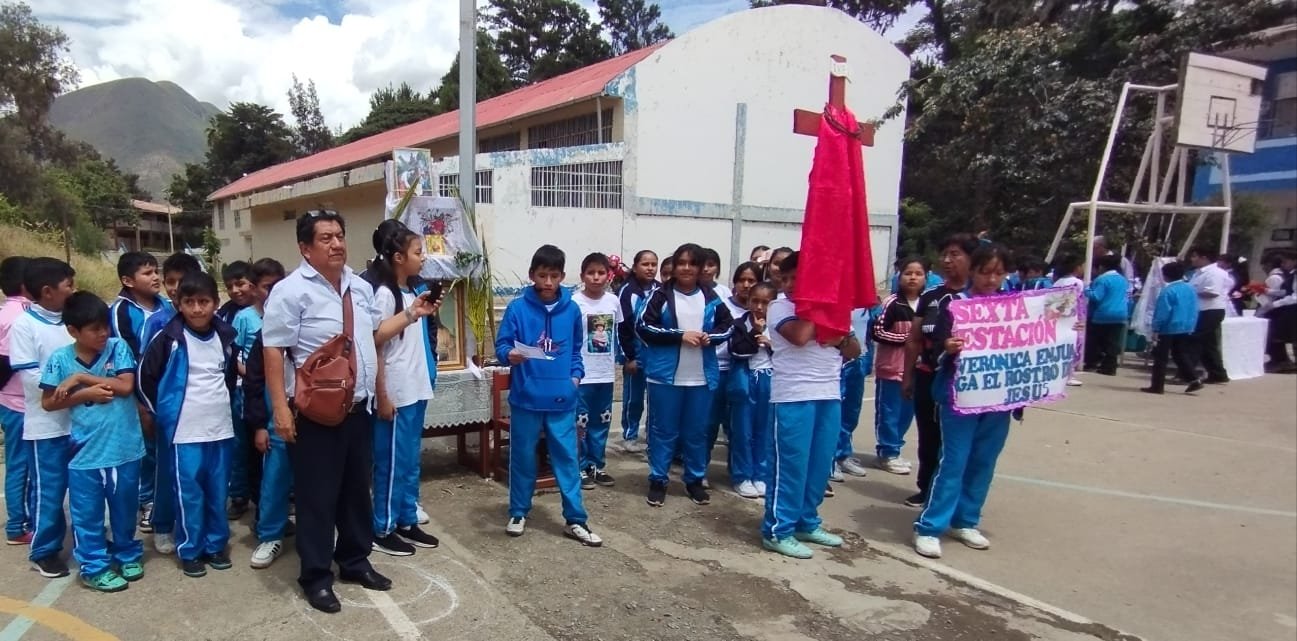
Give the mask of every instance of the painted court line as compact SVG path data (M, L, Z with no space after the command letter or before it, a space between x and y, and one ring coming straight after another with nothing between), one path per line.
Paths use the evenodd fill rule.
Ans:
M1080 485L1002 474L996 474L995 478L1046 487L1084 492L1094 494L1152 501L1180 505L1269 516L1276 516L1297 519L1297 512L1219 503L1180 498L1137 493Z
M413 622L393 599L385 592L370 590L364 590L370 599L402 641L417 641L423 638L418 626ZM9 641L1 637L0 641Z
M50 607L73 582L74 576L68 576L50 581L35 598L30 601L31 606ZM36 622L31 619L22 616L18 616L0 631L0 641L18 641L28 632Z
M1032 407L1033 410L1055 413L1095 420L1108 423L1114 423L1146 430L1164 432L1185 436L1226 442L1238 446L1256 447L1268 450L1277 450L1292 453L1297 453L1297 449L1280 445L1261 443L1211 434L1206 434L1187 430L1136 423L1116 418L1048 407Z

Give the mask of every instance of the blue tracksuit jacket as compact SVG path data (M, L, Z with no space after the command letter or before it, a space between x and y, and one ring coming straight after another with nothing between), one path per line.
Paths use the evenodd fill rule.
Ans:
M675 307L675 290L673 281L652 294L637 324L637 333L645 343L645 354L643 358L647 378L667 384L673 384L679 361L679 355L684 331L678 328ZM712 346L719 345L729 340L732 334L733 320L727 306L712 288L701 285L705 301L702 331L708 335ZM715 349L702 349L703 369L708 389L715 391L719 385L720 373Z
M1168 335L1191 334L1195 330L1198 317L1198 304L1196 292L1188 282L1182 280L1169 284L1161 290L1156 301L1153 322L1153 330L1160 335Z

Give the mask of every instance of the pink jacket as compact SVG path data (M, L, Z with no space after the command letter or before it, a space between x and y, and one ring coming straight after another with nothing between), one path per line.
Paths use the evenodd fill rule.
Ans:
M883 303L883 312L871 328L871 335L878 345L875 363L875 374L878 380L901 381L905 366L905 344L914 320L915 312L909 303L896 294L891 294Z

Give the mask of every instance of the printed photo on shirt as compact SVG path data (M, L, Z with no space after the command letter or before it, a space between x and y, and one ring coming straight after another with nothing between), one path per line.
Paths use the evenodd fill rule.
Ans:
M613 338L614 316L610 314L590 314L586 316L587 349L591 354L612 353L613 345Z

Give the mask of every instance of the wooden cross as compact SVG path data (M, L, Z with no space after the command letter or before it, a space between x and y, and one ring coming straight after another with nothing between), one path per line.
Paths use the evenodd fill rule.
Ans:
M845 68L846 58L838 55L831 56L836 68L830 73L829 88L829 104L838 107L845 107L845 95L846 79ZM796 108L793 112L793 131L797 134L811 136L818 136L823 114ZM874 125L866 123L859 123L861 143L865 146L873 146L875 130Z

